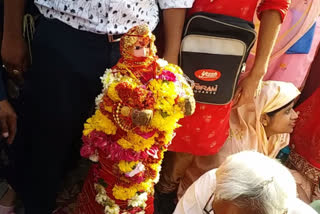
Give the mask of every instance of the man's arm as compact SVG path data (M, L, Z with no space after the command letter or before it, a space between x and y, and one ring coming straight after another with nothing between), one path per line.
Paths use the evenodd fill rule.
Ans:
M25 8L26 0L4 0L4 21L3 36L1 52L3 63L6 67L7 71L11 73L13 70L17 70L21 72L25 70L28 62L27 57L27 47L24 41L23 36L23 17L25 12Z
M0 68L0 101L6 99L6 93L5 86L3 78L3 70L4 69Z
M23 38L23 32L22 25L25 8L25 0L4 0L4 19L3 36L1 50L2 61L6 68L7 72L11 73L15 69L20 71L24 71L26 67L27 63L27 50L26 45ZM6 99L3 96L0 101L0 125L1 133L2 137L8 138L8 143L11 144L12 143L16 133L16 119L17 117L12 107ZM2 78L0 83L3 88L3 83Z
M164 31L165 35L164 54L163 54L165 61L166 59L169 63L178 64L178 58L180 47L182 33L185 20L186 9L184 8L173 8L171 9L165 9L163 12Z
M11 144L12 143L15 136L16 130L16 124L17 120L16 119L17 117L15 112L10 104L7 100L6 96L6 92L3 77L3 70L4 69L0 68L0 138L7 138L7 143Z
M281 26L281 17L279 12L275 10L267 10L262 12L258 39L257 42L257 48L254 65L249 75L239 84L236 92L234 98L234 108L238 107L246 103L252 102L256 91L267 70L271 54Z

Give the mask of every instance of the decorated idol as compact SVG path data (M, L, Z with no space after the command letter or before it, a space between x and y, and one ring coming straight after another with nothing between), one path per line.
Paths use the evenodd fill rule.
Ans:
M184 78L181 70L177 65L169 64L156 56L156 48L154 44L155 37L151 33L146 25L141 25L133 28L121 38L120 44L121 58L113 68L107 70L102 78L103 90L96 100L96 110L93 116L85 122L83 134L83 145L81 149L81 155L95 162L91 168L78 199L76 213L87 214L126 214L142 213L153 214L153 187L158 180L160 168L164 153L175 134L174 130L179 126L178 121L185 116L190 115L194 112L195 106L192 89Z

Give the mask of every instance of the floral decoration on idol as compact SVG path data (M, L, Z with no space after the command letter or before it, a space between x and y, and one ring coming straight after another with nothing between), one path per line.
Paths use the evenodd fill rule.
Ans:
M94 173L94 186L96 193L96 202L104 207L104 212L110 214L145 213L146 203L149 197L153 196L153 186L158 182L163 156L174 135L174 130L179 126L178 121L186 115L190 115L194 112L195 106L192 89L184 78L182 70L176 65L169 64L164 60L157 58L154 43L155 38L150 32L146 25L140 25L133 28L121 38L120 44L122 57L113 69L107 69L105 73L101 78L103 86L103 91L96 99L96 110L93 116L88 119L84 125L83 136L83 145L81 149L82 156L96 162ZM103 173L106 162L112 165L112 172L116 178L112 182L107 180ZM139 51L144 51L143 56L139 55Z

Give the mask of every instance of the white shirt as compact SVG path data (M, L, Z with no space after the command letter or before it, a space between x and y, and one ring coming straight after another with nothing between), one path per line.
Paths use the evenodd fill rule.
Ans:
M173 214L207 214L203 210L208 200L214 191L216 186L216 169L212 169L214 170L209 171L203 175L195 182L191 185L183 196L179 201L177 206ZM292 204L292 207L289 207L288 214L317 214L317 212L312 208L297 198L295 203ZM211 207L213 197L209 203Z
M145 23L149 25L150 29L154 30L159 21L158 11L158 7L157 3L159 3L161 9L178 8L191 8L194 0L35 0L35 3L43 15L48 18L55 18L77 29L102 34L121 34L125 33L134 26Z

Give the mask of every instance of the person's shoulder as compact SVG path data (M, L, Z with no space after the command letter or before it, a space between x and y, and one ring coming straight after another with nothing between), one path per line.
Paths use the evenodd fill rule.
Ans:
M209 171L203 175L188 188L186 192L180 200L175 210L174 214L187 214L202 213L202 209L203 209L208 199L209 199L213 192L215 187L215 181L216 177L215 175L216 169Z
M288 214L317 214L317 212L310 206L304 202L297 198L296 198L289 208L289 210Z
M216 173L217 169L212 169L214 170L211 170L202 175L198 180L194 182L195 192L196 197L201 205L204 206L209 197L210 197L215 190L216 186Z
M216 173L217 169L213 169L209 171L202 175L196 182L197 183L202 185L211 186L209 187L214 186L215 186L216 180Z

